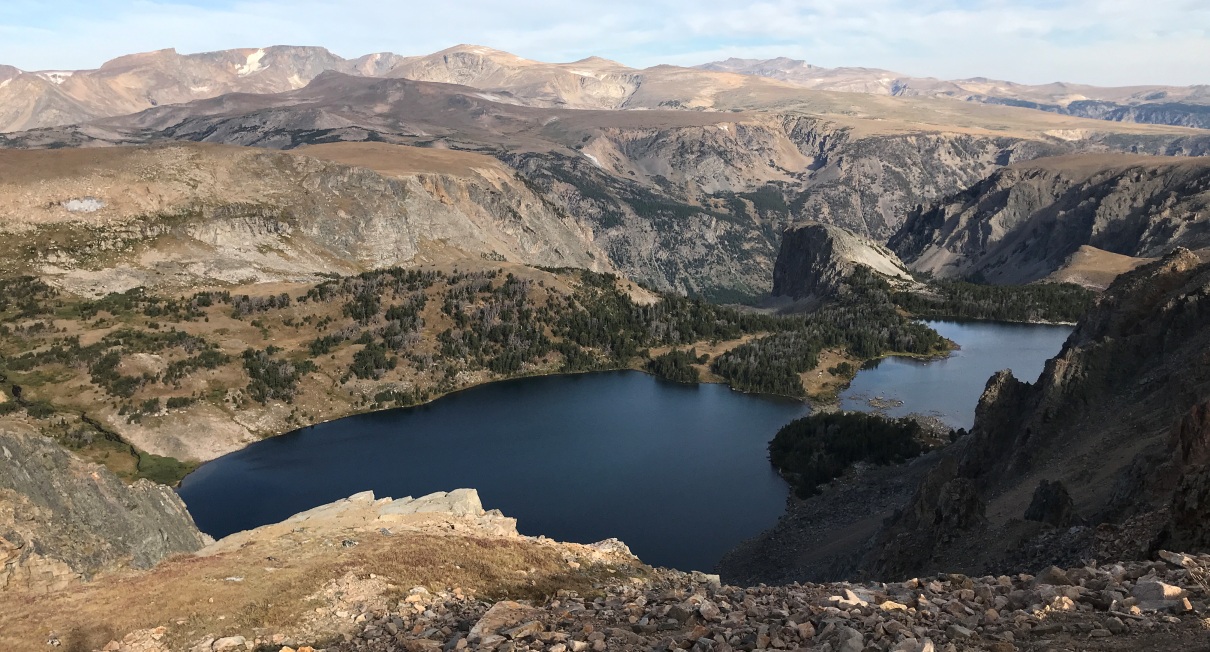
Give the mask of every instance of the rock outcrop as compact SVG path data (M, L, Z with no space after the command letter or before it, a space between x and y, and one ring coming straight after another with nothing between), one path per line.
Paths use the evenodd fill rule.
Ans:
M839 227L820 223L808 223L791 228L783 233L781 247L774 267L773 280L773 296L778 297L789 297L797 300L811 298L823 299L836 294L857 266L864 266L885 277L911 281L911 274L894 253L886 247L855 235Z
M207 537L198 531L184 504L170 488L144 480L127 486L105 468L82 461L51 440L37 435L8 429L0 430L0 589L18 589L41 592L63 589L103 571L127 567L147 569L169 555L194 552L207 543Z
M1204 550L1208 502L1203 501L1207 458L1205 404L1210 382L1210 268L1187 250L1179 249L1162 260L1123 275L1112 285L1092 312L1079 323L1058 356L1049 361L1037 384L1020 382L1004 371L991 378L979 404L971 433L945 452L946 459L931 471L901 515L885 527L861 566L872 575L893 577L929 572L941 564L973 573L1080 558L1144 555L1154 546L1176 543ZM952 491L937 491L937 487L965 487L964 514L986 513L986 520L954 518L949 522L930 523L919 517L953 512ZM1072 512L1080 514L1092 526L1061 530ZM1062 483L1063 491L1036 492L1042 480ZM1031 511L1051 526L1018 520Z
M1057 481L1053 482L1043 480L1038 486L1029 505L1024 514L1024 519L1044 523L1057 527L1068 527L1076 518L1074 511L1074 504L1069 494L1063 484Z
M1175 491L1169 509L1169 520L1160 536L1158 545L1165 546L1177 545L1190 550L1210 549L1210 521L1206 513L1210 503L1210 400L1194 406L1173 431L1172 441L1173 455L1170 472L1178 478Z
M476 490L463 488L447 492L438 492L417 498L376 498L371 490L301 512L279 522L232 534L217 541L198 552L200 556L215 555L245 546L254 541L270 541L301 529L329 534L342 531L378 531L382 529L399 528L414 531L432 531L470 533L478 536L517 537L516 519L504 516L499 510L485 510Z
M971 278L991 283L1018 284L1042 279L1074 263L1094 268L1098 261L1086 255L1076 262L1071 259L1086 246L1110 254L1104 262L1108 269L1119 272L1123 267L1112 255L1156 259L1179 245L1193 250L1210 247L1210 162L1200 159L1179 159L1116 155L1086 155L1037 160L1010 165L966 190L939 201L930 208L912 212L888 244L914 270L945 278Z

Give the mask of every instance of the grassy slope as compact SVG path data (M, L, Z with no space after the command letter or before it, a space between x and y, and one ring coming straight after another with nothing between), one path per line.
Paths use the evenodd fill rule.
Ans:
M660 297L612 277L575 271L555 272L523 267L491 268L485 264L476 269L425 269L344 278L317 286L270 284L181 297L158 297L133 293L91 302L35 286L7 288L22 299L0 304L0 386L10 395L19 386L20 400L7 402L0 419L20 419L127 478L146 477L170 483L190 470L192 462L210 459L260 438L359 412L415 404L483 382L533 374L645 367L649 359L673 349L696 349L708 359L698 366L705 381L728 381L747 391L765 391L755 380L711 371L716 361L726 358L742 372L762 363L739 354L771 337L792 335L821 361L783 372L791 395L834 391L811 374L834 366L838 357L855 361L896 351L892 339L853 339L871 313L895 330L906 321L886 309L832 310L825 318L759 315L674 296Z

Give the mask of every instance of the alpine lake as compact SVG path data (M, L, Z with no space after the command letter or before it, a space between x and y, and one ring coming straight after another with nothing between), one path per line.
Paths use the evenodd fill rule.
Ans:
M178 491L201 529L216 537L282 520L290 515L370 489L379 497L417 496L464 487L477 489L485 506L516 518L521 533L586 543L616 536L648 564L709 572L728 549L772 526L784 510L789 488L768 463L767 444L784 424L811 413L806 402L739 393L717 384L685 385L664 381L635 370L526 378L492 383L448 395L425 405L357 415L272 437L203 465L183 481ZM1071 327L980 322L928 322L936 330L960 346L949 358L929 361L890 357L867 365L838 400L844 410L876 410L893 417L916 413L934 417L952 428L970 428L977 400L991 374L1010 368L1019 379L1036 381L1046 360L1058 353Z

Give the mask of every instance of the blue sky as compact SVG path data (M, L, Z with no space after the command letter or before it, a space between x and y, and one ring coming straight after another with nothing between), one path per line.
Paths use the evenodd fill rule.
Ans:
M1107 85L1210 83L1210 0L768 0L749 2L714 0L502 0L424 1L211 0L59 1L5 0L0 4L0 62L28 70L89 68L122 54L172 47L184 53L279 44L320 45L347 57L378 51L423 55L459 43L481 44L545 61L570 61L595 54L640 67L664 63L690 65L731 56L763 58L787 56L826 66L861 66L885 68L909 75L954 78L985 76L1035 84L1059 80Z

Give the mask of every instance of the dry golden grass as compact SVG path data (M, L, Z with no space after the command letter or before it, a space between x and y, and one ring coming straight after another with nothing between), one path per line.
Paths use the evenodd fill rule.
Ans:
M1116 254L1083 244L1069 259L1063 267L1049 275L1046 280L1054 282L1067 282L1102 290L1108 287L1116 277L1141 265L1155 260L1148 258L1139 258Z
M724 379L713 372L710 367L713 360L727 352L739 346L764 336L769 333L756 333L744 335L736 339L715 342L704 340L688 345L674 347L670 346L656 347L651 349L650 354L652 358L665 354L674 349L687 351L693 348L699 355L705 355L709 357L706 363L693 365L699 372L702 382L715 383L724 383ZM644 367L635 367L643 371Z
M1120 153L1092 153L1050 157L1014 163L1007 167L1015 169L1043 169L1056 172L1060 172L1069 177L1087 177L1097 174L1106 174L1131 168L1156 168L1183 167L1191 169L1203 169L1210 168L1210 161L1205 157L1165 156L1155 156Z
M467 176L478 170L499 170L505 168L501 162L490 156L468 152L434 148L426 148L370 142L340 142L305 146L288 152L346 165L369 168L385 176L401 177L427 173L437 173L461 176Z
M815 368L800 375L807 396L814 399L829 401L835 400L836 397L848 384L852 377L834 374L828 370L843 362L847 362L855 368L860 367L861 361L836 350L823 350L819 356L819 362Z
M254 540L234 551L208 557L183 556L171 559L149 572L127 572L103 577L83 587L51 595L33 595L9 591L0 594L0 650L40 649L52 635L61 638L69 649L92 650L135 630L167 626L167 638L175 648L208 635L252 635L281 633L291 636L306 636L317 607L324 606L324 599L311 599L327 585L350 572L363 579L373 575L389 585L384 600L418 585L434 591L458 589L482 599L541 599L565 588L588 596L603 578L645 573L644 569L618 570L608 566L574 570L563 560L561 548L514 538L484 538L422 534L386 536L377 532L344 530L317 535L299 531L278 539ZM348 538L359 542L355 547L342 547L341 540Z

